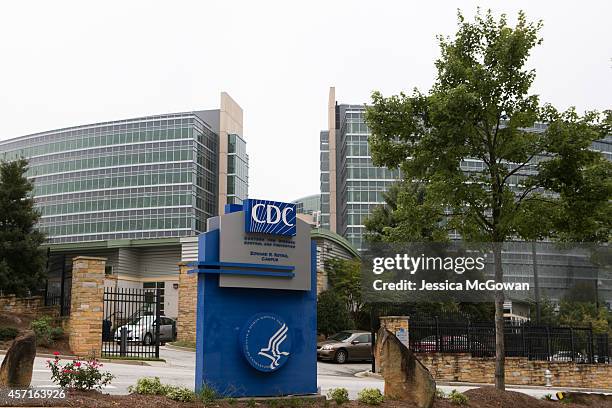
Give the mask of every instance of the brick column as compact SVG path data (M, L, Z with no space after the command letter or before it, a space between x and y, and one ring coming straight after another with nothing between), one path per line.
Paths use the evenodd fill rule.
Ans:
M409 347L408 341L409 337L409 316L380 316L380 325L396 336L406 347Z
M187 271L193 268L182 262L179 265L179 282L178 305L177 330L177 340L196 343L196 319L197 297L197 274L188 274Z
M71 297L71 306L69 328L69 344L72 351L78 356L91 356L100 357L101 353L102 339L103 305L104 281L104 275L106 258L101 258L85 256L78 256L73 259Z

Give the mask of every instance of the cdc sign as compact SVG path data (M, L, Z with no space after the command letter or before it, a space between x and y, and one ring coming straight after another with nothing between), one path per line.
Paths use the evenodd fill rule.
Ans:
M259 233L283 236L296 236L296 204L292 203L285 203L273 201L253 199L247 199L244 204L245 222L246 232L253 233Z
M310 236L310 225L296 217L295 204L251 199L240 205L227 205L225 214L208 219L207 232L199 236L198 249L198 260L193 271L198 274L195 387L197 391L206 386L227 397L245 397L307 394L316 392L316 251Z

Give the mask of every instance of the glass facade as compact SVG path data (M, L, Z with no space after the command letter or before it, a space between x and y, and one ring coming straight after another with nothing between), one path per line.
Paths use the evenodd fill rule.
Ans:
M372 162L368 142L369 130L365 122L365 105L336 105L336 154L337 222L336 231L343 236L356 248L361 250L364 230L364 219L370 214L374 207L384 203L383 193L399 178L399 171L374 166ZM321 153L321 228L330 228L329 221L330 192L329 181L329 131L320 133Z
M228 134L228 151L227 204L238 204L247 199L248 191L248 156L246 152L246 143L238 134Z
M315 194L317 195L312 195L301 198L292 202L296 204L296 212L299 213L308 214L312 215L320 211L320 194Z
M47 234L50 244L119 239L135 239L189 236L205 230L206 218L217 214L218 135L195 113L178 113L80 126L30 135L0 142L0 160L11 160L21 157L29 159L28 177L35 182L34 194L36 205L42 216L38 227Z
M370 133L365 121L365 105L335 104L335 127L336 169L335 173L336 183L336 209L337 219L335 227L330 225L330 156L330 142L329 131L321 131L320 136L320 177L321 199L321 227L335 231L345 237L356 249L363 249L364 220L371 212L374 207L384 203L383 193L400 178L400 171L373 166L368 143ZM508 180L517 193L521 190L521 180L537 171L536 164L545 157L535 157L530 164L522 168ZM481 160L466 158L460 165L466 174L476 176L484 170L484 164ZM612 136L608 135L605 139L593 143L593 150L601 152L612 161ZM529 130L533 132L544 132L547 125L539 123ZM516 164L507 164L512 169ZM456 233L452 238L460 238Z

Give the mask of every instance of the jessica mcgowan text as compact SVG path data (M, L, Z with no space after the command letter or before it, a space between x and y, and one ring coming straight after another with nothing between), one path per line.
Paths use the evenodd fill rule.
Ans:
M401 280L397 282L384 282L381 280L375 280L373 283L373 289L376 291L495 291L499 290L510 291L529 291L530 287L529 283L523 282L496 282L493 280L482 281L476 280L467 280L464 282L450 282L448 279L443 282L429 282L422 279L419 286L418 282L406 280Z

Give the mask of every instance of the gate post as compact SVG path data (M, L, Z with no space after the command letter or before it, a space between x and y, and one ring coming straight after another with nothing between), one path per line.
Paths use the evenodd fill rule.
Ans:
M106 258L79 256L73 259L71 299L71 311L69 323L69 345L73 353L78 356L91 356L100 357L102 344L103 305L104 287L104 274Z

